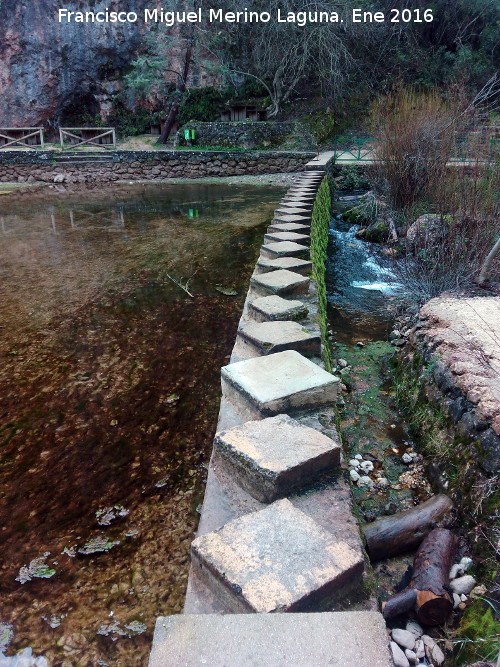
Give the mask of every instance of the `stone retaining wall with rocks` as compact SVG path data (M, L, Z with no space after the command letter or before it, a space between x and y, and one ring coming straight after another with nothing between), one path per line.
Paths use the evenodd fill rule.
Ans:
M96 154L80 153L63 153L52 151L0 151L0 182L90 183L101 182L149 180L160 180L168 178L195 178L259 174L297 172L304 168L305 164L315 155L311 152L273 151L247 152L213 151L116 151Z
M311 134L301 123L294 121L280 122L276 121L254 122L198 122L193 121L185 124L178 132L176 136L176 145L194 145L234 147L243 148L278 148L286 150L313 150L316 145L315 139ZM193 130L196 138L187 140L184 134L184 130Z

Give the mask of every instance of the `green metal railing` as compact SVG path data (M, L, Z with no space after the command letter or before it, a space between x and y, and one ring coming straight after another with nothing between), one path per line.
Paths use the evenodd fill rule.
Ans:
M474 162L478 160L485 162L497 162L500 158L500 139L495 136L488 135L481 137L476 133L456 135L455 148L452 159L454 161ZM334 155L333 162L367 162L376 161L376 137L368 134L348 134L335 137L333 147Z

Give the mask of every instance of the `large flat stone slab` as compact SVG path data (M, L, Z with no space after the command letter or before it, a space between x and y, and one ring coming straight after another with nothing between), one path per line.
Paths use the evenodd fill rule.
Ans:
M282 200L282 202L296 203L306 202L313 203L315 199L315 194L310 195L306 194L291 194L285 196Z
M261 248L261 252L262 256L272 259L276 259L282 257L290 257L309 258L309 249L307 246L291 241L283 241L281 242L276 242L264 244Z
M278 415L259 421L251 421L229 430L217 433L215 439L215 449L234 474L239 484L260 502L271 502L287 495L292 491L314 481L320 473L340 465L341 444L312 428L303 425L287 415Z
M312 270L312 262L302 259L294 257L280 257L276 259L269 259L264 257L260 257L256 265L261 273L264 273L281 269L286 269L302 275L309 275Z
M389 654L387 635L384 619L380 613L369 611L353 611L310 614L297 613L265 615L253 614L209 615L176 615L157 618L149 667L241 667L394 667Z
M280 217L280 214L291 215L300 215L310 220L311 217L310 210L305 207L297 208L293 206L289 207L281 207L275 210L275 215Z
M268 322L252 322L239 329L238 335L246 341L259 349L262 354L272 354L286 350L295 350L306 356L321 356L321 337L319 333L312 333L294 321L270 321Z
M305 234L299 234L295 232L269 232L264 235L264 243L267 244L277 242L290 241L305 245L310 245L310 236Z
M276 295L260 297L252 301L249 305L249 312L256 321L281 321L285 320L292 321L298 321L304 319L308 316L308 308L304 303L298 300L288 300Z
M308 220L306 223L288 222L276 222L272 224L268 227L268 233L277 232L288 232L303 233L309 236L310 229L310 225Z
M300 215L290 214L284 213L286 214L275 214L273 220L277 222L286 223L304 223L310 225L311 221L311 217L306 215Z
M192 562L198 573L231 613L264 613L301 611L332 600L359 585L364 569L363 557L344 542L336 539L306 514L294 507L288 499L282 499L259 511L243 516L228 523L220 529L197 538L191 545Z
M246 400L264 416L272 416L280 413L333 403L338 393L339 378L327 372L297 352L290 350L266 356L249 359L226 366L221 369L223 391L229 400L238 400L238 396Z
M250 283L257 293L264 296L274 294L285 296L304 294L308 293L310 283L310 279L305 276L295 273L286 269L278 269L278 270L252 276Z

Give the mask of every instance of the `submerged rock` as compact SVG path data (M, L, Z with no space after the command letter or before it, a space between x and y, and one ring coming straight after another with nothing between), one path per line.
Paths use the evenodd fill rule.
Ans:
M51 578L56 573L55 569L49 567L46 562L47 557L50 555L50 552L45 552L43 556L39 556L31 561L28 566L24 566L20 568L19 573L16 580L23 584L34 578Z
M120 504L100 509L96 513L97 523L102 526L107 526L116 521L129 515L130 511L126 509Z
M98 536L90 540L82 547L78 549L78 553L84 555L88 555L96 553L106 552L110 550L115 546L120 544L120 542L111 540L104 536Z

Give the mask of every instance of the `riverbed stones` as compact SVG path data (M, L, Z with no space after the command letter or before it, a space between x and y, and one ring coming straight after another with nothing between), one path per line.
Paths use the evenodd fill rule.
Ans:
M307 275L311 273L312 269L312 262L298 258L292 257L282 257L275 259L269 259L264 257L260 257L257 263L257 267L260 273L265 273L281 269L285 269L303 275Z
M247 422L230 430L217 433L215 439L215 449L234 472L240 485L259 501L269 503L312 481L322 472L340 465L340 443L309 427L303 425L287 415L282 414L267 419Z
M466 575L452 580L449 585L453 592L459 595L463 594L468 595L472 590L476 584L476 580L470 575Z
M290 241L305 245L310 245L310 236L303 234L299 234L295 232L269 232L264 235L264 240L265 244L277 242Z
M198 667L203 664L212 667L255 667L259 665L271 665L275 667L306 667L328 665L335 667L392 667L387 644L385 626L382 615L372 611L350 611L313 614L294 613L266 615L254 614L233 614L229 615L205 614L183 614L157 618L149 667Z
M255 320L262 322L286 320L291 321L298 321L307 317L308 313L308 308L304 303L298 300L288 300L276 295L271 296L257 298L249 304L249 310Z
M392 629L392 639L400 646L405 649L413 650L415 643L416 639L414 634L407 630L399 628Z
M307 356L320 356L321 352L321 337L319 332L312 333L296 322L294 321L271 321L269 322L257 322L247 324L238 331L238 335L245 340L259 349L262 354L271 354L287 350L296 350Z
M200 577L231 613L259 613L288 612L305 610L312 604L325 603L352 588L360 581L364 566L362 555L324 529L310 517L297 508L287 499L282 499L259 511L248 514L229 522L219 530L204 535L194 540L191 549L193 563Z
M275 242L266 244L261 247L261 252L262 256L274 259L287 256L292 257L307 258L309 255L309 249L307 246L290 241L284 241L280 242Z
M299 295L308 293L310 283L310 279L297 273L284 269L278 269L278 270L252 276L250 283L252 287L258 294L263 295L276 294L282 296Z
M290 350L266 356L253 358L231 364L222 368L221 373L223 393L230 401L246 400L264 416L271 416L282 413L314 406L326 405L335 402L338 391L339 378L327 372L294 350Z
M391 652L395 667L409 667L410 664L408 659L402 649L393 641L390 644Z

